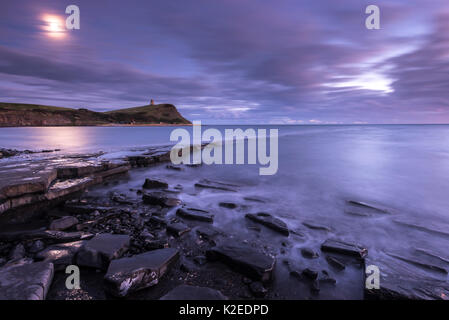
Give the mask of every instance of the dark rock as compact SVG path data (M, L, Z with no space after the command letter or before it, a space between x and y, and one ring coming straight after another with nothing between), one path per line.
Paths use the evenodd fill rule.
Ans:
M128 250L130 243L130 237L127 235L99 234L84 244L79 251L76 258L77 263L79 266L83 266L106 270L110 264L111 260L119 258Z
M170 164L171 165L166 165L166 168L169 169L177 171L182 171L183 169L182 167L178 165L174 165Z
M127 198L123 195L113 194L113 197L112 195L111 200L117 203L127 205L131 205L135 203L131 200Z
M206 255L208 259L213 261L218 260L224 263L245 275L255 280L266 281L270 280L274 269L276 260L274 258L257 251L253 248L247 245L231 242L227 242L226 244L222 244L207 251Z
M449 274L446 268L442 266L430 263L425 261L421 261L415 258L401 256L401 255L390 253L387 254L390 255L390 256L403 261L411 264L421 268L445 274Z
M171 223L166 226L167 233L173 235L177 237L180 237L191 230L189 227L182 223Z
M145 193L142 196L143 202L146 204L154 205L158 205L164 207L172 207L177 206L181 204L181 202L178 198L168 197L164 192L160 192L156 191L157 192Z
M49 227L50 230L56 230L60 231L68 229L79 223L78 219L76 217L70 216L65 216L58 219L54 220L53 220Z
M180 285L172 290L162 297L161 296L160 300L228 300L220 291L214 289L203 287L192 286L186 285Z
M87 241L78 241L74 242L53 245L40 252L36 256L36 260L42 260L53 263L55 270L63 270L66 266L74 264L76 261L75 259L76 255L80 249Z
M162 188L163 189L168 188L168 183L164 182L160 180L152 179L146 179L143 185L143 188L148 189Z
M331 256L327 256L326 259L329 264L330 265L334 267L339 270L344 270L346 266L344 265L346 264L335 257Z
M411 221L407 221L399 219L395 219L392 221L400 225L428 233L442 236L447 237L449 237L449 227L448 225L444 225L444 226L440 224L439 225L431 223L432 222L426 222L426 225L421 222Z
M155 224L158 225L166 225L167 223L168 222L164 219L160 217L156 216L152 215L154 216L151 216L149 220L150 222Z
M268 290L264 287L262 283L258 281L254 282L252 282L249 286L249 288L251 292L255 297L259 298L263 298L267 294Z
M152 250L159 249L168 248L169 246L167 239L159 239L153 240L149 239L145 239L144 244L145 248L148 250Z
M338 240L328 239L322 244L321 249L322 251L339 253L345 255L353 256L359 258L363 258L368 254L368 250L360 245L348 243Z
M408 263L385 254L378 253L375 258L367 256L365 259L365 267L372 265L378 267L380 272L379 289L368 289L365 285L365 299L388 300L447 300L449 296L449 286L446 277L438 279L429 276L427 272L423 272L419 269ZM366 272L366 277L370 274ZM370 279L366 279L368 283Z
M18 243L11 252L9 257L11 261L12 260L17 260L21 259L25 257L26 253L25 247L22 244Z
M195 258L193 259L195 263L201 266L207 263L207 258L204 256L195 256L197 257L193 257Z
M204 180L197 183L195 183L195 187L200 188L213 189L217 190L233 192L237 192L236 190L229 187L225 185L216 183L213 183L209 181L204 181Z
M311 259L317 258L319 257L319 253L309 248L301 248L301 253L303 257Z
M234 209L237 208L237 204L229 202L221 202L220 201L219 206L230 209Z
M331 231L331 229L329 227L309 221L304 221L302 224L307 227L311 229L316 230Z
M314 270L310 268L307 268L302 271L302 275L303 275L308 278L313 280L317 279L318 275L318 271Z
M320 282L318 280L314 280L311 284L310 290L311 288L312 293L319 293L320 291Z
M45 300L48 291L53 279L54 270L52 263L44 262L28 263L30 262L21 260L17 263L10 264L1 268L0 269L0 300Z
M211 226L201 226L196 229L196 233L203 239L208 241L214 244L216 243L218 238L223 235L221 231Z
M259 198L255 197L244 197L244 200L255 202L264 203L266 203L266 200L264 199Z
M45 249L45 245L43 241L39 240L37 240L33 242L29 249L29 252L32 253L36 253L41 251Z
M381 208L375 206L364 202L358 201L351 200L347 201L348 204L365 208L377 211L381 213L389 213L388 210Z
M179 258L179 254L178 250L169 248L152 251L126 258L117 259L112 261L105 276L105 290L115 296L122 297L126 296L130 293L146 288L150 287L158 283L160 279L177 259Z
M190 209L179 208L176 213L178 215L184 218L194 220L209 222L213 222L214 218L214 215L207 212L208 211L194 209L190 208Z
M287 236L289 235L289 231L287 226L282 220L275 218L269 214L267 213L258 213L256 214L246 214L245 217L253 221L261 224L269 228L282 234Z

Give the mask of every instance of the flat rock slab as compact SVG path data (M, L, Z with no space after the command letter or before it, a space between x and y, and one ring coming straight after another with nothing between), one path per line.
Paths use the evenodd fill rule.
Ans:
M267 213L258 213L256 214L246 214L245 217L257 223L259 223L275 231L287 236L289 235L289 231L287 225L281 220L274 217Z
M446 275L431 274L414 265L390 256L386 254L380 254L375 257L367 257L365 260L365 266L374 265L379 268L380 274L379 289L369 289L365 288L365 299L388 300L396 299L419 300L449 300L449 284Z
M317 223L316 223L312 221L304 221L302 224L308 228L311 229L316 230L331 231L331 228L327 226Z
M110 264L104 279L105 283L105 289L114 296L123 297L131 293L157 284L159 280L179 257L178 250L171 248L166 248L148 252L130 257L114 260Z
M227 297L223 295L220 291L213 289L205 287L192 286L188 285L180 285L172 290L162 297L161 296L160 300L227 300Z
M213 222L214 220L214 215L207 212L207 211L196 209L191 209L193 208L187 209L183 208L179 208L176 213L180 216L187 219L202 221L207 222Z
M67 266L75 263L75 258L77 253L83 246L88 241L78 241L74 242L57 244L50 246L36 254L36 260L43 260L47 262L52 262L54 266L55 270L62 270Z
M79 251L76 258L77 263L79 266L83 266L106 270L110 264L111 260L120 258L128 249L130 244L130 237L127 235L99 234L92 239L85 243Z
M248 245L230 242L232 243L223 244L206 251L206 255L209 260L214 261L218 260L226 264L237 271L255 280L266 281L270 280L276 263L276 259L258 251Z
M166 226L167 233L168 233L177 237L181 237L183 235L187 233L191 230L188 226L182 223L171 223Z
M152 192L150 193L144 193L142 196L143 202L146 204L163 206L164 207L173 207L177 206L181 204L181 202L179 199L172 197L169 196L163 192Z
M359 258L364 258L368 254L368 250L362 246L341 241L340 240L328 239L321 246L321 250L325 252L332 252L352 256Z
M165 182L160 180L154 179L149 179L147 178L144 183L142 187L146 189L154 189L161 188L165 189L169 187L168 183Z
M59 231L64 230L70 228L79 223L78 219L76 217L70 216L66 216L59 218L60 219L53 220L49 227L50 230L57 230Z
M32 263L23 262L6 266L0 269L0 300L45 300L47 293L52 282L54 273L53 264L48 262L40 262Z

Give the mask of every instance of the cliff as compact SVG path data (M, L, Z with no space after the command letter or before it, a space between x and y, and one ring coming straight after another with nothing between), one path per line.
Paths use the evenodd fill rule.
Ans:
M86 109L76 109L48 106L28 104L6 103L0 103L0 127L35 126L90 126L113 125L134 125L157 124L191 124L191 122L185 119L178 111L174 105L170 104L146 105L146 106L116 110L105 112L97 112Z

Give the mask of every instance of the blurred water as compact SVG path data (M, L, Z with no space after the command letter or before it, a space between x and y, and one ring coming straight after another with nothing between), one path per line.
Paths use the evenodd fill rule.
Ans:
M449 196L449 125L372 125L366 126L259 126L258 128L279 128L279 168L277 174L272 176L259 176L259 165L205 165L199 170L190 169L180 173L168 173L162 169L155 173L190 183L202 178L228 181L242 185L238 196L232 196L232 201L242 201L243 197L256 195L268 199L268 203L252 210L263 210L276 215L288 222L290 226L304 229L301 223L307 219L332 227L333 236L361 242L374 250L392 249L409 250L415 247L428 248L445 255L448 242L447 238L400 226L391 221L401 217L409 221L417 221L428 226L442 228L449 232ZM171 131L178 127L60 127L56 128L0 128L0 147L35 150L61 148L60 153L98 151L112 152L146 146L168 144ZM369 217L355 217L346 213L347 209L346 199L364 201L389 208L393 215L373 215ZM217 205L213 194L205 194L185 199L192 202L201 201L202 205ZM222 222L232 224L232 217L227 222L224 217ZM216 126L222 133L226 127ZM192 127L184 127L191 132Z

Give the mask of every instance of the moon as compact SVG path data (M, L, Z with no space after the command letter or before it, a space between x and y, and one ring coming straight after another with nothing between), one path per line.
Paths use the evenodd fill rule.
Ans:
M61 38L65 36L66 31L65 26L65 22L62 17L61 17L54 15L44 15L43 18L44 24L43 29L46 35L53 38Z

